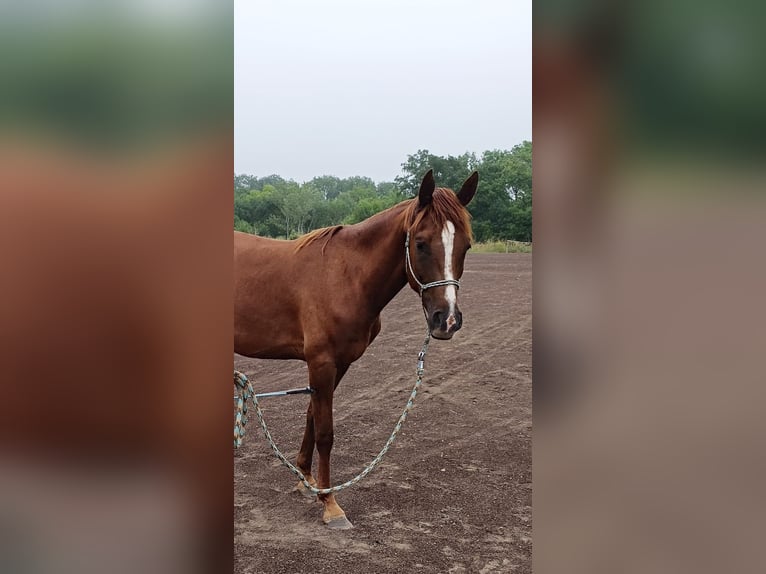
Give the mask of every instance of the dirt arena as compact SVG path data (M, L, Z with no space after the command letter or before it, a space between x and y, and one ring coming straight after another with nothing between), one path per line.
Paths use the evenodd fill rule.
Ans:
M450 342L432 341L427 355L422 389L396 442L376 470L359 483L336 496L355 529L335 532L321 524L321 503L311 502L293 490L298 480L271 454L253 413L243 445L234 455L235 573L458 573L531 572L532 493L531 446L532 258L530 254L469 254L459 296L465 324ZM381 333L363 357L350 368L337 390L334 403L335 439L331 462L333 485L355 476L376 455L389 436L415 381L416 360L425 332L425 320L416 294L406 287L383 312ZM294 462L303 432L307 395L262 399L266 421L278 446ZM234 367L248 375L259 392L307 386L307 366L299 361L256 361L236 356Z

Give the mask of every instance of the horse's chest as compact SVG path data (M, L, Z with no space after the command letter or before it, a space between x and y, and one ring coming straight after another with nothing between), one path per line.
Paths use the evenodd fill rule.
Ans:
M306 339L308 354L312 355L317 354L330 355L339 363L351 364L362 356L372 340L379 330L379 321L367 322L351 321L335 318L307 330Z
M363 355L369 344L369 343L360 339L358 340L350 341L336 349L336 355L341 363L346 363L348 364L352 363L358 359Z
M349 364L355 361L361 357L380 330L380 321L377 319L370 323L352 325L348 325L344 335L338 337L339 345L336 353L342 361Z

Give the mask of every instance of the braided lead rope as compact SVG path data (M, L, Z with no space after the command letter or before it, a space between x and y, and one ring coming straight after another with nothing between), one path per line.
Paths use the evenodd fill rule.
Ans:
M421 385L424 368L424 362L431 335L428 330L421 350L418 356L417 371L417 379L404 409L398 420L389 438L380 452L357 476L344 483L333 487L322 489L316 488L307 481L304 474L286 459L273 440L267 427L255 393L251 393L252 400L264 435L276 457L298 478L309 491L315 494L328 494L337 492L357 483L369 474L379 463L388 451L394 441L413 406L414 400ZM252 388L246 377L240 373L235 372L235 382L238 374L243 377L251 392ZM235 445L237 441L237 432L235 427Z
M245 426L248 420L247 417L248 408L247 401L255 396L254 390L251 384L245 375L237 371L234 371L234 382L237 388L237 394L233 397L236 401L236 410L234 430L234 448L240 448L245 431Z
M412 278L419 287L420 291L419 294L422 299L424 291L430 288L441 286L453 285L459 289L460 285L459 280L453 279L447 279L439 280L425 284L421 283L415 274L411 261L409 249L410 237L410 232L408 231L406 235L405 244L405 257L408 271Z

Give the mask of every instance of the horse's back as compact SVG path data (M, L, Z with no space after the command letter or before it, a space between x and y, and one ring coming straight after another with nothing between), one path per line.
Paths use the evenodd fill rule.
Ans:
M292 249L291 242L262 237L240 232L234 232L234 265L235 281L240 278L264 277L266 271L272 279L277 279L282 275L290 274L289 266Z
M238 257L246 253L251 253L260 254L266 256L268 251L279 250L281 246L289 247L291 242L264 237L236 231L234 231L234 248L235 264Z

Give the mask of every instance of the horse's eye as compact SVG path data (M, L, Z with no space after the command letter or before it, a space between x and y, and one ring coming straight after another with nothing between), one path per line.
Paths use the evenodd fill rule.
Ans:
M417 241L416 244L416 248L418 252L425 253L427 249L427 246L425 242L421 241Z

